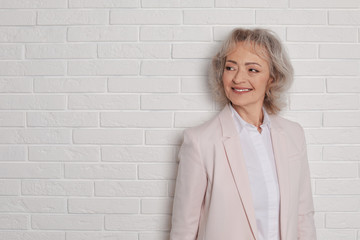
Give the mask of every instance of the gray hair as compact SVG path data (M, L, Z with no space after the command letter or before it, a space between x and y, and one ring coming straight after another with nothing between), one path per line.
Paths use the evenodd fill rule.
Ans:
M270 76L273 80L267 89L264 100L264 106L268 113L275 114L279 112L285 105L283 99L284 94L290 87L293 81L293 68L287 53L281 42L275 33L269 30L260 28L252 29L235 28L224 42L217 54L213 57L210 72L210 77L209 79L211 88L216 100L221 104L225 104L229 102L225 94L222 78L227 55L235 49L238 42L243 42L252 46L257 55L267 60L270 70Z

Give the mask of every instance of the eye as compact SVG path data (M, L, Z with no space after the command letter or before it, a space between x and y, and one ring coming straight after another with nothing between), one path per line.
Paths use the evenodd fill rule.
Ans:
M234 71L235 69L235 68L230 66L226 66L225 69L228 71Z
M253 68L250 68L249 71L255 73L259 72L259 71Z

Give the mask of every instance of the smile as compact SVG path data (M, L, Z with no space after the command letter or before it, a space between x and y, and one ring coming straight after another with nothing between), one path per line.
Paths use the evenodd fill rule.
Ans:
M231 88L237 92L248 92L252 90L253 89L241 89Z

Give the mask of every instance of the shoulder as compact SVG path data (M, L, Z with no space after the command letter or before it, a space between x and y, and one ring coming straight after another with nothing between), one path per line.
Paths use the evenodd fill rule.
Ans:
M205 122L200 125L186 129L184 132L185 137L188 136L200 140L210 139L214 139L215 136L221 136L221 124L219 118L219 116L220 112L213 117L209 120Z
M280 130L285 132L297 134L300 134L304 132L303 128L299 123L290 120L278 115L270 115L270 116L272 127L273 125L276 130Z
M305 135L303 127L298 123L294 121L289 120L281 116L277 115L270 115L271 117L271 127L272 131L274 131L281 132L286 138L287 143L289 146L293 146L297 148L298 149L303 149L306 145Z

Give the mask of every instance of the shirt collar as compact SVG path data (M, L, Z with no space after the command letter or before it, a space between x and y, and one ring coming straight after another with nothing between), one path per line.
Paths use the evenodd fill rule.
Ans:
M231 103L229 103L230 108L232 113L232 116L236 124L237 129L239 133L241 132L243 128L252 129L257 129L255 126L247 122L243 119L241 117L236 111L233 107ZM261 128L268 127L270 130L271 124L269 116L264 107L262 107L263 112L264 116L263 122L260 126Z

